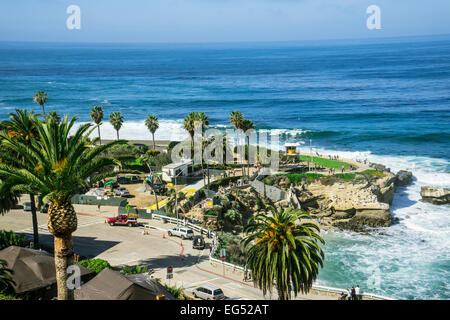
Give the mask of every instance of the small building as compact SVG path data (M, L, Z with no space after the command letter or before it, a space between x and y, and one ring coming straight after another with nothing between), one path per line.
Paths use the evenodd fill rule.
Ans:
M167 165L162 168L162 177L163 181L169 182L173 182L175 178L176 177L183 176L187 176L194 171L193 162L192 160L185 160L180 162L172 163Z
M290 155L296 155L297 153L297 148L298 144L296 143L287 143L283 146L285 146L285 154Z

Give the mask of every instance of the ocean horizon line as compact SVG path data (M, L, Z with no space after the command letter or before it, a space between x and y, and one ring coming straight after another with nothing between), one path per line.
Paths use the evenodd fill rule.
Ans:
M304 39L282 40L253 40L231 41L193 41L189 42L175 41L169 41L165 42L159 41L94 41L70 41L60 40L46 41L24 40L6 40L0 39L0 44L6 43L11 44L59 44L64 45L68 44L77 45L120 45L120 44L149 46L153 45L170 46L178 46L225 45L263 45L278 44L291 45L309 43L325 43L329 44L333 43L340 43L348 45L351 42L372 42L378 44L383 43L383 41L409 40L421 40L426 41L430 38L448 38L450 41L450 33L443 33L441 34L402 35L397 36L375 37L345 38L338 38L334 39L330 38L316 39Z

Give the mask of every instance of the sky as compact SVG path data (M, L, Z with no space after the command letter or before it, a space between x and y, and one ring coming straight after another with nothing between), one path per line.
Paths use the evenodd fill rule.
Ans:
M445 0L0 0L0 41L93 42L166 42L170 43L203 42L241 42L317 40L414 36L440 34L450 34L450 0ZM378 5L381 13L381 29L368 30L366 21L370 15L365 12L370 5ZM78 5L81 11L80 29L67 29L66 22L70 15L66 11L70 5Z

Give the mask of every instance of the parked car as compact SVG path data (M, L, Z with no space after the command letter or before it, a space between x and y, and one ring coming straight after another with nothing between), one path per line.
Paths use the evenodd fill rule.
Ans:
M206 284L201 286L194 289L193 292L195 298L200 298L206 300L221 300L225 299L225 297L223 291L219 288L213 285L209 284Z
M134 184L136 184L140 182L141 181L139 177L137 176L127 176L128 180L129 178L129 183Z
M127 177L119 177L118 180L119 184L128 184L130 183L130 179Z
M183 239L192 239L194 235L193 229L192 231L191 229L184 227L175 227L173 228L168 230L168 235L171 236L177 236L182 238Z
M205 242L204 238L201 235L197 235L193 237L193 247L194 249L198 249L203 250L205 247Z
M23 206L23 210L26 211L30 211L32 210L31 206L31 202L25 202Z
M126 197L130 196L130 194L128 190L124 187L119 187L114 189L113 190L114 194L117 196Z
M119 215L119 216L112 218L108 218L108 221L107 221L111 226L120 225L125 225L131 227L136 226L137 224L137 220L135 217L131 217L127 215Z

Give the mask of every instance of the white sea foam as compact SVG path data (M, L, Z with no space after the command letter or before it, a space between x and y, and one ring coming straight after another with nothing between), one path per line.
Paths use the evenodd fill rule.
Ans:
M411 171L415 177L412 184L406 187L398 188L391 207L391 212L394 217L399 219L398 223L374 233L370 236L348 232L335 232L336 237L345 242L345 246L332 246L327 254L334 267L339 269L339 264L343 264L350 274L348 277L352 282L345 285L352 285L353 279L358 279L366 290L400 298L440 299L449 298L449 294L444 287L449 287L450 259L450 205L439 206L428 203L421 202L420 190L422 186L427 185L450 188L449 160L419 156L400 156L376 155L368 151L355 152L333 151L320 148L313 148L313 152L328 155L338 155L342 158L364 160L385 165L394 173L402 169ZM327 285L338 285L333 281L319 280L319 283ZM301 151L309 153L309 148L305 148ZM375 276L379 281L373 281Z
M162 120L159 120L159 127L155 134L155 140L169 140L180 141L189 137L187 132L182 128L182 120ZM145 121L125 121L119 131L120 139L137 140L151 140L152 136L148 129L145 125ZM101 133L102 139L116 139L117 135L116 131L109 121L104 121L101 127ZM80 122L76 124L74 129L81 125L86 122ZM92 137L97 137L97 132L96 130L92 133Z

